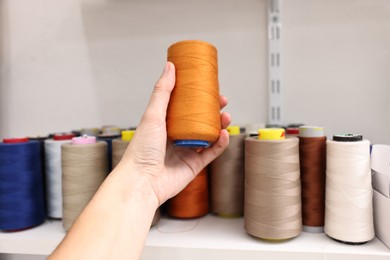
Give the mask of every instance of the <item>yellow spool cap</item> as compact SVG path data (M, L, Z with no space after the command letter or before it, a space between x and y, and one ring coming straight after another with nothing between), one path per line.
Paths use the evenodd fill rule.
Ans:
M226 128L230 136L231 135L239 135L240 133L240 127L237 125L231 125L233 126L229 126Z
M122 134L122 141L131 141L134 135L135 131L136 130L125 130L121 132Z
M258 132L258 139L263 140L284 140L285 138L285 130L282 128L267 128L265 129L259 129Z

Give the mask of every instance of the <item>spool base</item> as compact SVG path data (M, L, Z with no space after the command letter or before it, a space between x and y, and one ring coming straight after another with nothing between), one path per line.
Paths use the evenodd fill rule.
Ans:
M313 233L323 233L324 231L324 227L320 226L319 227L311 226L303 226L303 230L304 232Z
M206 148L210 146L210 144L208 141L200 140L175 140L174 143L175 146L183 147L196 148Z
M282 239L274 238L266 238L253 236L257 239L265 242L274 243L282 243L290 240L293 238L286 238Z
M30 226L21 228L9 229L2 229L1 231L5 233L10 233L19 232L31 229L36 227L42 224L43 222Z
M231 214L217 213L218 216L224 218L238 218L242 216L243 215L237 214Z
M329 238L331 238L337 242L348 245L362 245L367 243L369 241L359 242L354 242L344 241L337 239L336 239L332 237Z

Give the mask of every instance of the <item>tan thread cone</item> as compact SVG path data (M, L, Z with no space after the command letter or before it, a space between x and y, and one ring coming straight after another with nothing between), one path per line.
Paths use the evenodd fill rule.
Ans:
M225 151L210 164L211 174L211 202L212 212L228 217L234 217L243 215L244 193L244 184L245 164L244 160L245 154L245 139L246 135L242 134L238 135L231 135L229 145Z
M301 210L301 198L298 138L292 137L284 140L270 141L253 138L247 138L245 145L245 197L244 216L245 228L248 233L256 237L268 239L288 239L299 235L302 229Z
M114 169L119 163L123 155L124 154L129 143L128 141L123 141L120 139L114 139L112 142L112 168Z
M65 230L69 230L72 225L81 212L88 203L106 177L108 173L107 142L101 141L94 144L65 144L61 146L62 158L62 183L63 205L63 225Z

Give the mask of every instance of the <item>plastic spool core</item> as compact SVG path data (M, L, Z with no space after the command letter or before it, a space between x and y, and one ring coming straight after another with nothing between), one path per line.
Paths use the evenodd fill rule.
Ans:
M324 128L323 127L315 126L302 126L300 127L299 128L299 137L321 137L325 136L324 132Z
M299 128L296 128L290 127L286 129L286 134L289 135L298 135L299 133Z
M127 142L131 141L135 133L135 130L125 130L121 132L121 140L123 141L127 141Z
M97 137L93 136L84 135L80 137L76 137L72 138L72 144L95 144L96 142L96 138Z
M336 134L338 135L333 135L333 141L344 142L354 142L361 141L363 140L363 136L360 134Z
M258 139L263 140L270 140L274 141L283 140L285 139L285 130L282 128L266 128L264 129L259 129L258 132Z
M175 146L183 147L196 148L206 148L210 146L210 144L208 141L200 140L175 140L174 143Z
M237 125L231 125L233 126L229 126L225 129L228 131L229 135L239 135L241 131L239 126Z
M70 140L76 136L74 134L70 134L70 133L68 134L56 134L53 136L53 140L57 141L64 140Z
M3 139L3 143L9 144L24 143L29 141L29 138L25 137L21 138L7 138Z

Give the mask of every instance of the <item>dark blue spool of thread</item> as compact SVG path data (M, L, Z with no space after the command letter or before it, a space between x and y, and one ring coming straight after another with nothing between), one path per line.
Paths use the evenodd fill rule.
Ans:
M40 153L40 145L38 141L29 141L21 143L0 143L0 230L7 231L14 231L21 230L36 226L44 222L45 218L44 199L44 195L42 181L42 173Z
M45 175L46 177L45 170L46 172L45 159L45 148L44 143L48 138L48 136L32 136L34 137L29 136L28 138L29 140L38 141L40 145L40 153L42 173L42 182L43 186L44 194L46 194L46 180ZM47 210L46 199L44 202L45 212L47 212Z
M98 135L98 140L105 141L107 144L107 148L108 164L109 170L111 173L112 167L112 141L115 139L120 137L120 135L103 134L99 134L101 135Z

